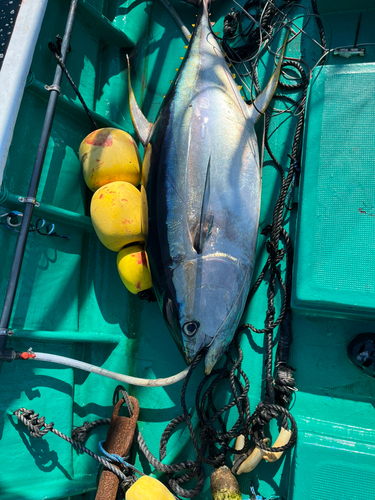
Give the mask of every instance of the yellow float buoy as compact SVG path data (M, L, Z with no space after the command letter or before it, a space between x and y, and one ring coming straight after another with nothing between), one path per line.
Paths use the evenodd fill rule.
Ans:
M141 227L141 194L139 190L131 184L127 182L113 182L98 189L94 194L92 198L90 211L93 225L97 235L104 246L111 250L118 252L126 245L137 242L144 242L144 238Z
M94 192L101 187L109 183L117 181L129 182L135 186L139 185L141 178L141 160L137 145L132 137L127 133L121 130L113 128L103 128L95 131L88 135L82 142L79 149L79 157L83 170L84 179L89 189Z
M131 293L136 294L152 287L152 283L147 254L141 245L132 245L126 247L119 252L117 256L117 265L119 274L122 281L126 287Z
M175 500L175 498L165 486L161 482L156 479L149 476L141 476L127 491L125 497L126 500Z

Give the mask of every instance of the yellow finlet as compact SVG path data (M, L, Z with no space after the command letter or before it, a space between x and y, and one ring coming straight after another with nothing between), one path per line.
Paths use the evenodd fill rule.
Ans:
M173 83L173 80L171 80L170 83Z
M241 91L243 87L244 86L238 86L238 90Z
M216 22L211 22L211 26L214 26Z
M236 74L232 73L233 80L234 79L236 78Z
M180 59L183 60L185 58L181 56L180 55Z
M178 69L180 68L175 68L176 71L180 70Z
M183 47L186 49L188 49L188 45L187 45Z
M217 37L220 33L221 32L214 32L214 33Z
M195 27L195 24L192 24L192 27Z
M191 37L191 35L188 35L189 40Z
M232 63L227 63L229 69L232 65Z
M222 54L224 58L227 56L227 55L224 51Z

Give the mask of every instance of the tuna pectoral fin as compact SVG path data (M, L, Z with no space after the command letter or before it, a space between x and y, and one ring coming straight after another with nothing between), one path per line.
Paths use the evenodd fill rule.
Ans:
M253 103L249 107L249 115L251 120L255 123L259 118L264 113L268 106L276 90L279 78L281 67L286 46L289 35L289 31L285 38L279 60L277 66L274 71L268 83L261 93L257 97Z
M152 130L154 124L150 123L143 114L137 103L132 87L131 83L130 70L130 65L129 58L127 55L128 69L128 75L129 97L129 103L131 116L134 128L136 132L139 139L145 148L148 143L151 136Z
M209 207L210 187L210 177L211 155L210 155L207 168L206 175L205 186L203 196L201 211L201 215L200 219L194 239L193 246L197 253L200 254L202 253L204 244L208 238L211 232L212 227L214 218L211 212Z

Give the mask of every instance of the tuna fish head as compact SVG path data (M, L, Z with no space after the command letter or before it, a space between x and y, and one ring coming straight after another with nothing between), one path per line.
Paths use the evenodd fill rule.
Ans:
M208 375L230 341L241 317L248 287L244 285L247 277L238 260L228 255L219 253L211 253L211 254L199 256L195 259L183 261L174 271L173 279L176 284L176 297L178 305L175 309L178 315L177 321L173 322L179 330L184 356L189 364L201 349L208 348L205 360L205 370Z

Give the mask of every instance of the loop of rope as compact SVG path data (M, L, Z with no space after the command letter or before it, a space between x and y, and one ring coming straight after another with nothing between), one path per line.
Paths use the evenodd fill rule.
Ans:
M109 425L112 419L108 418L104 418L106 419L98 419L92 422L85 421L82 425L72 430L72 438L77 441L81 443L82 443L86 440L87 436L88 433L93 429L99 426L104 425Z

